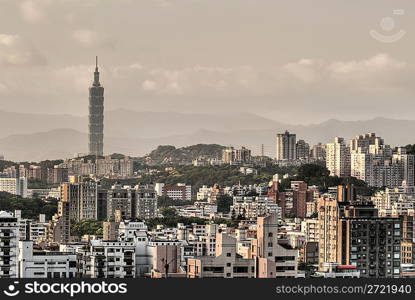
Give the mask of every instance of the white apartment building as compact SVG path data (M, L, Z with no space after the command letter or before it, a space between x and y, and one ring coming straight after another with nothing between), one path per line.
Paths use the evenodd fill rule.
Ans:
M25 177L15 178L8 178L0 177L0 191L7 192L11 194L20 196L26 198L27 196L27 180Z
M152 266L152 253L148 246L149 244L149 236L147 232L147 227L144 222L124 221L120 223L118 231L119 237L119 241L124 242L130 242L134 244L135 250L135 276L140 277L149 276Z
M389 145L385 145L383 140L374 133L367 134L358 136L350 141L350 148L351 158L350 162L351 172L351 176L355 177L366 182L369 186L380 187L394 187L401 186L404 182L409 186L414 186L414 156L406 153L406 149L401 147L397 149L396 153L392 154L392 150Z
M336 137L333 143L326 144L326 168L330 171L330 175L332 176L345 177L350 176L350 154L349 149L346 144L343 138L339 137Z
M212 203L205 202L201 202L197 201L193 205L185 206L181 206L177 208L177 211L180 216L187 217L192 217L209 218L217 213L217 205Z
M319 242L319 220L317 219L305 219L305 220L301 222L301 231L305 234L306 240L306 242Z
M9 213L4 211L0 211L0 278L17 278L18 274L18 253L19 231L19 226L17 218Z
M19 278L75 278L77 270L77 259L76 254L72 253L45 251L37 251L33 249L33 241L19 241Z
M27 219L23 219L21 215L21 210L16 210L13 216L17 218L19 229L19 236L20 240L29 240L35 242L46 239L47 235L48 222L46 222L45 215L40 213L38 221Z
M275 203L272 197L259 196L255 197L246 197L234 196L233 199L233 204L230 208L231 215L235 217L241 216L245 219L255 219L259 216L262 216L266 214L275 214L281 218L281 208Z
M81 256L79 268L82 277L89 278L135 278L135 246L133 242L111 241L108 242L100 240L91 240L87 248L88 249L79 249L78 252Z
M371 197L371 201L374 203L376 208L378 209L378 213L380 217L393 216L406 215L410 212L414 210L415 196L415 192L405 192L403 189L397 188L392 189L386 188L385 191L378 191L375 195Z
M44 214L41 214L38 221L34 221L30 223L30 228L29 237L31 241L36 242L40 241L47 238L47 234L48 222L46 222L46 218Z

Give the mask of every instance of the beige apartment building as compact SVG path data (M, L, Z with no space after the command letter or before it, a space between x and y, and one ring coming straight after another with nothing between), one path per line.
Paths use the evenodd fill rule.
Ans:
M318 212L319 228L319 270L324 270L324 263L334 263L341 262L341 256L340 249L341 241L339 233L339 209L338 202L336 199L326 196L322 196L318 201L317 208Z
M255 278L255 259L245 259L237 253L237 239L227 234L221 232L216 235L216 256L212 257L206 256L192 259L188 259L188 278L204 278L208 277L213 278Z
M298 250L293 248L287 244L282 244L278 243L277 235L278 233L278 218L276 214L272 214L264 217L258 217L257 222L257 238L252 241L252 257L258 261L257 278L298 277Z

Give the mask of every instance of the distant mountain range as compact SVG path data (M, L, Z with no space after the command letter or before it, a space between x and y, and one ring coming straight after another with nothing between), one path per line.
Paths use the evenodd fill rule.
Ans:
M105 113L105 135L104 148L106 153L120 153L136 156L142 156L149 153L160 145L172 145L180 147L198 144L244 145L252 149L258 155L262 144L264 144L266 155L273 156L274 148L275 134L287 130L297 134L297 139L303 139L312 144L319 142L327 143L337 136L341 136L349 139L357 135L372 132L384 138L385 142L393 146L415 143L415 120L399 120L380 118L362 121L349 121L329 120L320 124L300 125L288 125L252 114L188 114L172 112L138 112L126 110L114 110ZM6 159L18 161L36 161L44 159L52 159L72 157L76 153L87 153L87 117L81 117L68 115L29 114L0 111L0 154L4 154Z

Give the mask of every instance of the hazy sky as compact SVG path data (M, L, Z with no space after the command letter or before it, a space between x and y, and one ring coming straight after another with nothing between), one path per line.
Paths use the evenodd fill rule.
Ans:
M88 108L88 87L92 79L95 55L99 56L102 82L105 88L105 109L125 108L134 110L220 113L251 112L288 123L311 123L333 118L347 120L366 119L378 116L414 119L415 101L415 55L415 1L366 0L362 1L319 0L94 0L0 0L0 109L9 111L59 113L86 115Z

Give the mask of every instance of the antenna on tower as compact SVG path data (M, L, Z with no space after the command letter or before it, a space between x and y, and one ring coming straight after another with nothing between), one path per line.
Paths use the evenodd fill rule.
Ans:
M96 70L98 67L98 56L96 56Z

